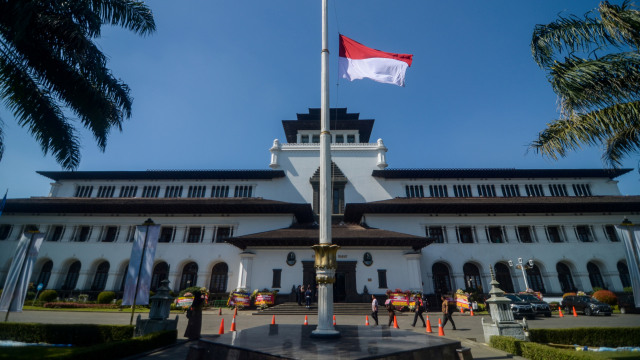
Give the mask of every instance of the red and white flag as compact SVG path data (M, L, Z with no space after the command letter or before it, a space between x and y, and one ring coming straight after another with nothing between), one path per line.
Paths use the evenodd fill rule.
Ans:
M411 65L413 55L407 54L400 54L385 52L367 47L343 35L339 35L339 76L352 81L358 79L368 78L378 82L404 86L406 69Z

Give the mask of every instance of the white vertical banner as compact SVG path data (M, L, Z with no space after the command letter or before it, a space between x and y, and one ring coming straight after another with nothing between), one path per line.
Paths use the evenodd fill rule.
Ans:
M135 298L136 305L145 305L149 304L149 297L150 285L153 268L153 264L159 236L160 232L160 225L138 225L136 230L126 278L125 286L122 305L133 305L134 299ZM135 296L136 291L136 285L138 289L137 296ZM144 260L142 258L144 251Z
M44 237L44 233L23 233L22 237L16 249L0 299L0 312L21 312L24 304L33 267L38 255L39 249L42 243Z
M635 306L640 308L640 226L623 226L617 225L616 227L625 245L625 250L627 262L633 293Z

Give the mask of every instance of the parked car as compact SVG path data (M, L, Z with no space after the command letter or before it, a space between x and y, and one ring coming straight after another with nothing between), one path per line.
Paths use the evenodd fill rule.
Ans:
M521 319L525 317L528 319L534 319L536 315L535 311L532 304L528 302L524 301L515 294L506 294L503 296L511 300L511 304L510 305L513 315L515 319Z
M589 296L584 295L580 296L567 296L563 299L561 303L561 307L568 313L575 307L576 312L581 312L588 316L599 314L603 314L606 316L610 316L612 312L612 308L608 305L597 300Z
M551 309L548 303L540 299L536 296L531 294L517 294L518 297L527 302L531 303L537 316L543 314L545 317L551 317Z

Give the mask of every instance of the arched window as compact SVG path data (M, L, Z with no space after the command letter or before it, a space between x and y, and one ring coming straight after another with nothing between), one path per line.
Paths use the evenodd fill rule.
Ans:
M482 291L482 285L479 271L476 265L470 263L466 263L463 267L463 271L464 275L465 285L468 289L472 289L476 290L481 293Z
M566 264L562 263L557 263L556 268L558 274L558 278L561 288L562 292L572 292L576 290L571 273L570 269Z
M105 289L108 276L109 268L110 270L110 265L108 261L103 261L105 262L101 262L97 268L91 288L92 291L101 291Z
M499 262L500 263L496 263L494 267L496 280L500 283L500 288L506 292L513 293L514 289L510 271L508 266L503 263Z
M627 266L624 262L620 261L617 263L617 267L622 285L624 287L631 287L631 283L629 271Z
M185 265L182 273L180 286L179 290L182 290L188 287L196 286L197 278L198 266L194 261Z
M526 273L528 284L532 290L540 292L545 293L544 283L543 283L541 274L540 270L535 263L532 268L526 269Z
M169 269L169 265L165 262L159 262L154 268L153 272L150 286L150 290L155 292L160 285L162 280L168 279Z
M63 290L72 290L76 287L81 267L81 261L76 261L70 265L69 269L64 282L61 288Z
M434 287L435 293L440 294L445 294L451 292L452 287L451 284L450 276L448 267L444 264L439 262L434 264L432 268Z
M603 289L605 288L604 282L599 268L597 265L592 262L588 262L587 264L587 268L589 275L589 277L592 288L596 288L597 287Z
M43 285L43 289L46 289L49 281L53 265L53 261L49 260L48 261L44 263L39 274L36 285L42 284Z
M211 275L210 290L211 293L222 293L226 292L228 275L227 277L228 269L228 265L225 263L218 263L213 267Z

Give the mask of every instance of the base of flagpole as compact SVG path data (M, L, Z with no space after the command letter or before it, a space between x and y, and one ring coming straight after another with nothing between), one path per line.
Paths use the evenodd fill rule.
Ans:
M341 335L339 331L335 330L321 330L317 329L313 331L312 331L310 335L310 338L321 339L335 339L340 338Z

